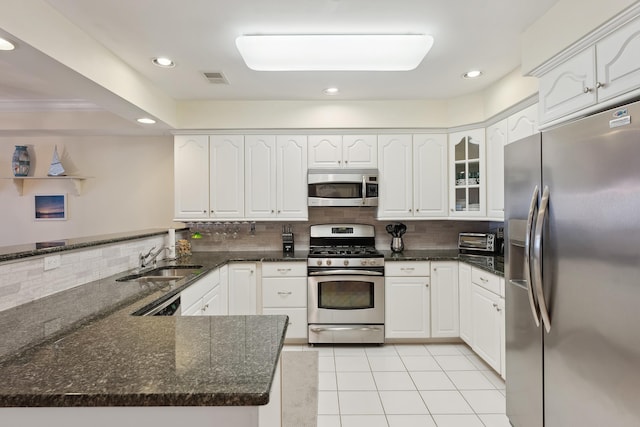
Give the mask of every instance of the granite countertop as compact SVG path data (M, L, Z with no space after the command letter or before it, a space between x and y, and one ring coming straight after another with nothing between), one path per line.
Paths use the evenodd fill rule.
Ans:
M460 253L457 249L443 249L441 250L435 249L433 250L405 250L399 253L395 253L390 251L382 251L385 255L385 261L445 261L450 260L461 261L484 270L493 274L504 277L504 257L499 255L480 255Z
M155 284L134 282L117 282L126 272L106 278L0 313L0 327L3 331L3 340L10 340L20 335L22 326L21 319L43 318L65 310L82 310L88 314L85 320L43 342L35 344L16 353L6 353L0 361L0 407L26 406L175 406L262 405L268 403L271 384L286 332L288 316L210 316L176 317L158 316L142 317L130 315L135 311L177 294L208 272L229 262L292 261L307 261L307 250L285 255L281 251L261 252L199 252L171 264L202 265L197 273L179 280ZM495 256L491 266L486 266L486 258L459 254L457 250L406 250L401 253L383 252L387 261L456 260L470 263L498 275L503 275L503 259ZM108 239L130 239L125 235ZM77 242L76 245L93 245L89 242ZM150 235L167 232L153 230Z
M130 314L154 301L178 293L207 272L229 261L302 260L295 255L284 258L281 253L242 253L198 253L180 262L203 265L199 273L180 280L158 284L116 281L123 273L39 300L28 306L26 312L37 310L40 318L53 306L68 306L72 310L97 299L111 299L113 303L67 331L17 353L8 355L0 361L0 407L27 406L248 406L268 404L271 384L286 332L288 316L214 316L172 317L160 316L138 317ZM19 321L0 319L0 327L19 327Z
M160 228L156 229L150 229L134 232L125 232L86 237L65 239L27 244L0 247L0 262L8 261L49 254L59 252L90 247L153 236L167 234L167 228ZM188 230L186 229L176 229L176 231Z

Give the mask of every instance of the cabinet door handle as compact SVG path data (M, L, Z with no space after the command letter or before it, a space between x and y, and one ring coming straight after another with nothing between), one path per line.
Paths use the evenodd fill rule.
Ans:
M401 271L413 271L416 269L413 267L405 267L401 268Z
M280 272L284 273L286 272L290 272L291 270L291 268L278 268L277 271Z
M280 295L290 295L293 293L290 291L286 292L280 291L278 291L277 294Z
M426 286L428 289L429 285L430 284L425 284L425 288Z
M480 279L483 283L487 283L488 281L489 280L483 277L480 277Z
M605 83L597 82L596 84L596 88L599 88L597 89L605 87Z
M497 303L492 303L493 307L496 308L498 307Z
M583 92L583 93L587 94L591 92L592 92L593 89L588 87L584 87Z

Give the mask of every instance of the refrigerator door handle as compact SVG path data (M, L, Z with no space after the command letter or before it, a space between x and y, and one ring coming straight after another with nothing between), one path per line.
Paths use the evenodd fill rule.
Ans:
M551 329L551 323L545 299L542 272L542 236L549 203L549 198L550 192L548 186L544 187L534 233L533 246L534 276L534 282L536 286L536 294L541 316L546 332L549 333Z
M539 190L537 184L534 189L527 218L525 239L524 244L524 265L525 283L531 310L536 326L539 327L540 323L539 308L534 296L533 286L533 280L530 261L531 257L531 236L533 231L534 219L536 213Z

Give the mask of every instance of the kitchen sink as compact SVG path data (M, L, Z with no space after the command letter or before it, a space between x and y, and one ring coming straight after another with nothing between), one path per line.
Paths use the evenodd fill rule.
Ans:
M201 273L202 265L181 265L179 266L168 266L158 267L151 270L139 273L127 275L115 280L120 282L125 281L152 282L166 281L179 280L189 275Z

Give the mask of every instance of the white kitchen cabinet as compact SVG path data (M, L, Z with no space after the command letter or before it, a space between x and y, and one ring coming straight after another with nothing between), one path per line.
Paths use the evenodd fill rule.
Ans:
M378 167L377 135L344 135L342 138L342 155L344 167L356 169L377 169Z
M501 347L500 351L501 365L500 373L502 378L506 380L506 321L505 302L505 298L501 297L499 300L497 309L498 309L500 316L500 335Z
M419 274L429 274L429 262L390 262L385 265L385 338L427 338L431 337L430 292L430 279L429 275L419 276Z
M379 135L378 142L378 156L380 179L380 196L378 211L378 218L399 219L413 219L431 217L447 217L447 142L445 134L417 134L415 135Z
M227 283L221 280L220 269L215 269L204 276L181 292L180 296L181 302L181 313L183 316L196 315L227 315Z
M413 138L413 217L447 217L448 198L447 161L448 152L447 141L447 136L443 134L415 134Z
M485 136L485 129L474 129L449 134L449 162L450 166L449 175L449 183L450 193L449 197L450 217L486 217L486 211Z
M377 154L377 135L309 135L308 164L308 168L335 168L374 169L378 167Z
M539 87L540 119L542 124L626 94L640 88L640 63L637 59L640 55L640 19L635 19L599 40L595 44L581 51L559 65L540 76Z
M500 297L480 286L473 284L472 289L473 334L473 350L496 371L500 373L502 364L501 359L501 342L502 318Z
M258 314L257 299L257 267L256 263L250 262L240 262L238 263L230 263L228 266L228 302L229 306L228 313L231 315L253 315Z
M310 135L308 138L308 168L338 168L342 167L342 135Z
M501 278L478 268L472 266L471 271L472 313L473 333L472 349L497 372L504 376L505 372L504 362L505 346L505 332L504 299L500 294L503 287Z
M538 116L538 104L536 103L518 112L513 114L507 118L507 144L514 142L523 138L534 134L539 131L538 126L539 117Z
M286 262L262 262L262 314L283 314L289 316L289 323L286 336L286 342L307 342L307 336L307 266L305 261L290 261Z
M287 135L285 136L277 136L276 143L277 152L276 165L277 198L276 200L277 214L279 218L285 219L298 219L304 220L308 219L307 178L307 168L306 164L307 154L307 137L302 135Z
M177 135L174 139L174 184L175 218L184 219L199 219L208 218L209 214L209 138L205 135Z
M459 305L459 318L460 338L471 347L473 346L473 330L472 307L472 289L471 266L461 261L458 268Z
M378 218L385 218L398 219L411 217L413 213L413 174L412 170L413 156L412 135L379 135L378 143L379 181L379 195Z
M640 55L640 19L635 19L596 43L596 69L597 83L596 83L598 102L602 102L623 94L633 89L640 87L640 63L638 59Z
M487 172L487 217L498 220L504 220L504 148L508 141L508 119L503 120L486 128Z
M595 46L584 50L539 78L539 88L540 122L544 123L561 117L595 104L597 100L595 85L596 80L595 69Z
M245 219L308 219L307 199L306 136L297 136L251 135L245 137L245 186L244 190L245 204Z
M458 261L440 261L438 262L431 262L431 294L430 298L431 314L431 337L459 337L460 333L459 322L459 299L458 276Z
M214 135L210 137L209 183L210 193L210 218L238 219L244 217L244 137L240 135Z
M276 139L275 135L247 135L245 138L245 158L244 170L245 176L245 188L243 189L245 197L245 209L246 217L251 219L272 218L276 216L276 193L277 189L276 178Z

